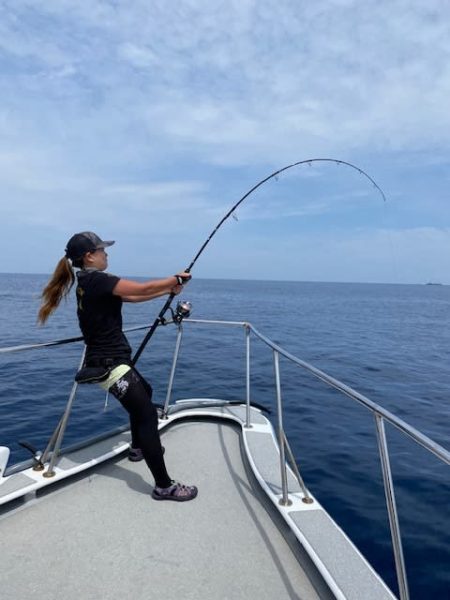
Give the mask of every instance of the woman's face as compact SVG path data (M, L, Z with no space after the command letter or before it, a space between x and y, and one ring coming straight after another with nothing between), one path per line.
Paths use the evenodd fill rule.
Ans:
M83 260L85 268L94 268L98 270L102 271L106 269L108 265L108 255L104 249L98 249L93 252L90 252L85 255Z

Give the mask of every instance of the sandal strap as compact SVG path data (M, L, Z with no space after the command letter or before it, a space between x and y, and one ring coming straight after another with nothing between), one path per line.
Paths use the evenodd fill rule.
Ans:
M159 499L167 498L168 499L188 499L196 497L198 491L195 486L188 486L184 484L177 482L173 482L173 484L166 488L162 488L155 486L153 496Z

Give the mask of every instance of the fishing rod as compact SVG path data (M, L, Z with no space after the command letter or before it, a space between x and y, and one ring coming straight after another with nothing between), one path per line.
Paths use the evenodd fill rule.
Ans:
M257 189L272 178L277 178L278 175L294 167L306 164L310 164L318 162L328 162L340 165L344 165L356 170L359 174L368 179L381 195L385 203L386 197L383 191L370 175L357 166L349 162L337 159L329 158L313 158L296 162L286 166L274 172L260 181L241 197L223 217L209 235L184 272L190 273L193 267L211 240L223 224L248 197ZM169 310L175 294L171 293L149 330L142 341L132 360L133 365L136 363L158 326L165 323L164 315ZM181 321L184 316L188 316L189 306L180 305L180 313L175 320Z

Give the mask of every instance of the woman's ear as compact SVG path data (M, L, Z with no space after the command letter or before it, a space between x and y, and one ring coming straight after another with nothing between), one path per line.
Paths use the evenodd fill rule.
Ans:
M87 252L83 257L83 264L88 267L92 264L93 260L93 253L89 252Z

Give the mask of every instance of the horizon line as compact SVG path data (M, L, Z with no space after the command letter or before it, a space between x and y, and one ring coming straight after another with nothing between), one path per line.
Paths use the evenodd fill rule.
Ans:
M311 280L307 279L303 280L283 279L254 279L234 277L227 278L209 277L197 277L194 279L201 281L242 281L268 283L298 283L307 284L311 283L318 284L331 284L354 285L422 285L443 286L450 285L446 283L430 281L426 282L394 282L372 281L344 281L322 280ZM39 276L46 277L50 277L52 273L30 273L1 271L0 275ZM121 278L129 278L153 280L162 278L164 277L147 277L140 275L127 275Z

